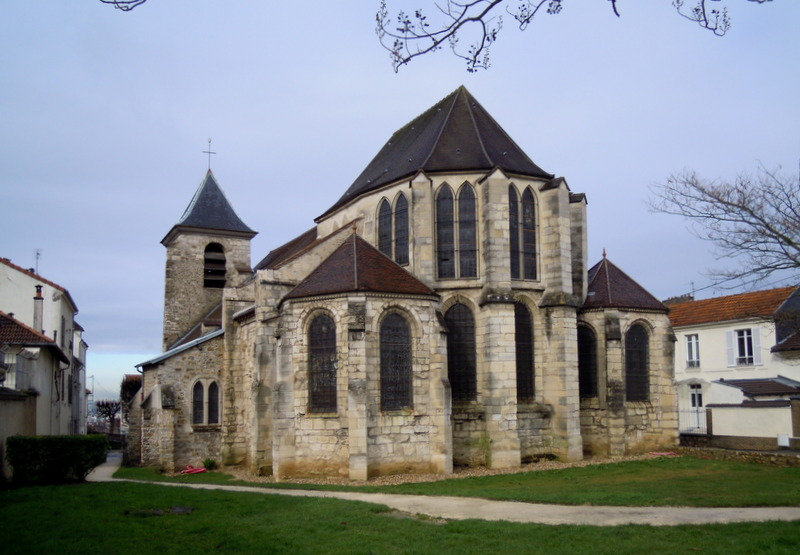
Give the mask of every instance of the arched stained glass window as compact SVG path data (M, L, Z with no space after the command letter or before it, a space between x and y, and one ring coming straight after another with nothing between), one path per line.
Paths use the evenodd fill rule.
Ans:
M477 396L475 324L472 312L467 306L461 303L456 303L446 312L444 317L447 330L448 375L452 391L452 397L454 401L466 401L475 400Z
M222 245L218 243L211 243L205 248L204 255L204 287L209 288L224 288L226 283L226 259Z
M510 265L511 279L520 279L520 261L519 202L518 196L514 186L510 185L508 189L509 201L509 237L510 241L509 246Z
M518 402L530 402L534 401L535 385L534 349L533 344L533 325L530 312L524 304L517 302L515 306L515 337L516 359L517 395Z
M471 186L466 183L461 189L459 193L458 206L459 215L458 219L459 239L459 277L463 278L472 277L477 277L477 241L476 218L476 208L475 195Z
M535 202L531 188L526 188L522 198L522 237L523 279L536 279L537 275L536 262L536 215Z
M412 407L412 374L411 341L409 326L405 319L399 314L388 314L381 324L380 331L380 362L381 410L396 410Z
M204 391L203 384L199 381L193 386L192 399L192 423L200 425L204 424Z
M526 188L522 196L521 205L515 188L512 184L509 188L509 242L510 270L512 279L537 279L537 264L536 243L537 239L536 208L535 198L530 187Z
M378 247L380 251L390 258L392 257L392 213L390 204L385 198L380 202L378 221Z
M449 186L444 185L440 190L437 196L436 205L436 227L437 269L439 278L451 278L455 277L454 211L454 200L452 191Z
M634 324L627 332L625 338L625 369L626 401L649 401L649 337L645 328L640 324Z
M208 387L208 424L219 424L219 388L216 382L212 382Z
M590 398L597 397L598 392L597 375L597 342L595 334L592 329L587 326L579 326L577 330L578 346L579 391L580 398Z
M309 356L309 374L308 378L309 400L309 411L313 413L335 412L337 408L336 368L337 364L336 337L335 323L329 316L322 314L315 317L311 324L308 334Z
M395 208L395 260L397 264L404 265L409 262L409 229L408 204L405 195L401 194L397 200Z

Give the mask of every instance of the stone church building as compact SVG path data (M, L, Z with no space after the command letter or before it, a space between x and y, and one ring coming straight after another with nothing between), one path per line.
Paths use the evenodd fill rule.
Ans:
M252 268L250 242L256 233L238 217L209 170L182 216L161 242L166 248L163 354L139 365L144 384L132 415L131 450L133 460L171 470L210 459L278 477L332 475L360 479L391 473L451 473L454 465L510 467L548 455L574 461L590 455L619 455L673 446L677 441L677 417L672 365L673 339L666 308L605 257L590 269L587 263L586 198L533 162L463 86L393 134L391 138L335 204L322 213L307 232L270 252Z

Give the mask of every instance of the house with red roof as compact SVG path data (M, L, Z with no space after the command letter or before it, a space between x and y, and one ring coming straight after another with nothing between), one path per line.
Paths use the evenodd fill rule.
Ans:
M16 333L23 328L36 334L44 344L14 344L15 334L0 339L0 348L5 355L2 386L19 391L36 392L39 407L36 429L36 434L86 434L86 351L88 347L83 338L83 328L77 321L78 307L66 288L38 274L34 269L21 267L4 258L0 258L0 309L6 316L5 334ZM38 375L29 368L37 365L36 357L52 348L58 348L60 364L52 377L48 366L46 379Z
M239 218L209 170L180 218L161 241L166 249L163 353L138 365L143 380L138 402L131 412L131 460L171 469L200 464L206 458L277 477L330 475L360 480L391 473L451 473L457 464L510 468L551 454L570 461L593 455L623 455L677 445L677 404L673 382L672 337L667 308L606 257L590 268L587 259L587 198L535 164L463 86L396 131L339 199L319 215L310 229L251 263L250 242L256 233Z
M670 317L677 341L675 353L675 377L678 389L681 432L685 434L712 435L714 445L747 448L770 449L789 446L790 438L800 436L800 294L796 287L783 287L706 299L669 303Z

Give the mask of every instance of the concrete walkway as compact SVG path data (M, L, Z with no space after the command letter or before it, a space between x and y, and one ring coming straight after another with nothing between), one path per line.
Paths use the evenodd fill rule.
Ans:
M791 521L800 520L800 507L728 508L650 507L570 506L498 501L475 498L302 490L288 490L272 488L202 484L184 484L160 482L145 482L164 486L290 496L337 499L385 505L393 509L414 515L421 514L436 518L461 520L466 519L475 519L524 523L611 526L630 524L665 526L688 524L698 525L720 523L778 521ZM112 477L122 461L119 452L111 452L106 463L98 467L87 477L87 481L116 481Z

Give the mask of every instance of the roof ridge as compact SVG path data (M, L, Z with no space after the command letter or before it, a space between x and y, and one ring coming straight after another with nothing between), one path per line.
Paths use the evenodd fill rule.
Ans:
M486 149L482 135L478 127L470 100L471 96L462 84L462 87L470 118L476 136L481 149L484 155L490 163L496 166L498 165L496 161L492 159L492 158ZM477 105L477 101L472 97L472 99Z
M446 127L453 112L453 110L456 104L459 91L463 86L462 84L461 87L448 95L425 112L413 120L409 124L422 118L427 113L446 101L452 96L452 101L448 110L448 113L442 121L442 124L433 143L432 147L425 158L422 162L421 167L424 167L428 162L433 154L436 150L436 146L441 138L443 132Z

